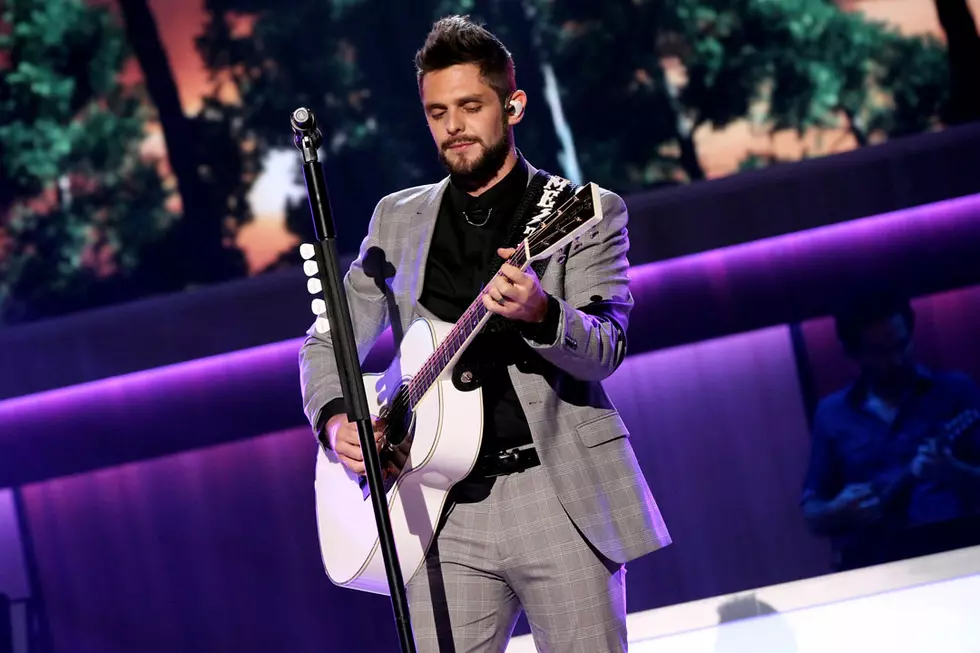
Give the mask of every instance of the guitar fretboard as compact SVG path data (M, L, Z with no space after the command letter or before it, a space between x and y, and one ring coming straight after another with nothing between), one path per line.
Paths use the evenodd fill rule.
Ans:
M489 289L489 282L457 321L447 336L429 357L408 385L408 395L412 407L416 406L432 385L440 376L470 337L482 324L489 313L483 303L483 297ZM520 269L524 269L526 263L525 244L521 243L507 262Z

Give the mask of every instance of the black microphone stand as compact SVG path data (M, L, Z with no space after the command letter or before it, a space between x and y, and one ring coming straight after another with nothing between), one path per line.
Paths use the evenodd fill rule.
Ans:
M336 245L336 231L322 167L318 159L317 151L323 139L311 110L300 107L292 113L290 121L294 136L294 144L303 154L303 165L315 235L313 246L327 312L334 351L349 419L356 424L363 453L370 496L378 529L379 539L402 653L416 653L415 644L411 626L403 578L398 560L381 473L380 459L373 436L373 426L363 381Z

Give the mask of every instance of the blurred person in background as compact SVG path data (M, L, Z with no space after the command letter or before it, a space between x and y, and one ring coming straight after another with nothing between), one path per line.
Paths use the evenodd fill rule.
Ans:
M903 539L909 530L978 513L980 506L980 430L976 426L980 412L980 392L971 378L962 372L933 370L916 361L913 344L915 313L907 298L879 291L855 297L835 317L836 334L846 354L859 367L856 380L821 400L815 410L811 448L802 496L803 513L813 533L830 538L836 570L884 562L902 557Z

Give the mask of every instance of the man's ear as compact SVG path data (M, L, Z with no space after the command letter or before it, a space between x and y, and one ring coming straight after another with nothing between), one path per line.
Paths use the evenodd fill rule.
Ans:
M523 90L518 90L513 93L505 106L505 111L508 116L508 125L514 126L522 120L526 110L527 102L527 95Z

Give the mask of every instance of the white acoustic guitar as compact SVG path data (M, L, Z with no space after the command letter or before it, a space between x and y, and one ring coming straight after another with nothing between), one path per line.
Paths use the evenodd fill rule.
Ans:
M479 388L461 392L452 382L452 370L459 357L491 315L481 303L486 286L454 325L424 317L414 320L405 334L391 365L382 374L365 374L363 378L371 414L385 419L385 447L381 454L390 519L402 575L406 584L422 565L450 488L469 474L476 461L482 439L483 421L482 395ZM317 456L315 486L316 512L322 560L329 579L337 585L378 594L390 594L366 478L348 471L330 450L320 446ZM568 181L552 176L538 205L539 213L528 223L524 239L508 262L524 270L533 262L547 258L603 219L597 185L588 182L559 207L553 207L554 199ZM308 275L316 275L316 263L309 259L304 266ZM317 319L318 331L330 328L324 316ZM321 314L325 309L321 300L314 300L314 313Z

